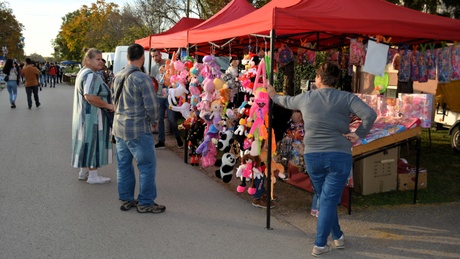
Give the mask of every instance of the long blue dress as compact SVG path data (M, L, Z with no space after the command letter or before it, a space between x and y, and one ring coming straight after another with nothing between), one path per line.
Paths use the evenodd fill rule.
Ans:
M78 74L75 82L75 86L73 107L72 130L72 154L71 165L76 168L86 167L97 168L112 162L112 144L109 140L110 136L110 128L107 120L100 108L94 106L88 103L84 97L85 94L96 95L100 97L103 101L108 102L108 98L111 98L110 91L108 87L98 75L89 68L83 68Z

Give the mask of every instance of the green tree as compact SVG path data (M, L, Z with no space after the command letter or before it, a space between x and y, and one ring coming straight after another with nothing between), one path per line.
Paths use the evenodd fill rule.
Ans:
M22 33L24 26L18 22L11 9L8 2L2 1L0 3L0 20L1 18L0 27L0 48L6 46L8 50L7 56L12 58L23 59L24 57L23 43L21 42L21 38L23 37Z

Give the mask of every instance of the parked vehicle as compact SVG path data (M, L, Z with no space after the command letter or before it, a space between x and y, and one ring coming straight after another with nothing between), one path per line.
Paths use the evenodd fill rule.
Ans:
M454 152L460 153L460 102L458 101L460 98L460 81L453 81L450 83L439 84L436 95L437 101L435 116L434 120L436 123L437 128L449 128L449 134L451 137L451 146Z

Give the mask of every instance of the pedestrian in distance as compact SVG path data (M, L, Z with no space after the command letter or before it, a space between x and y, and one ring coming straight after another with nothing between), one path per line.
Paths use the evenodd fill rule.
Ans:
M113 111L113 106L111 103L111 94L110 90L96 73L103 66L102 57L102 52L94 48L90 48L85 54L83 61L83 67L78 73L75 82L72 125L72 152L71 165L75 168L80 168L78 179L85 180L90 184L102 184L109 183L112 179L98 175L97 169L112 162L112 145L110 141L110 127L109 122L102 109Z
M3 72L6 77L5 76L6 87L9 94L10 107L13 109L16 108L17 90L20 78L20 70L18 65L11 59L7 59L4 67L3 68Z
M134 44L128 47L127 55L128 63L125 68L116 74L112 87L113 101L115 109L115 116L113 128L113 133L115 137L116 143L118 170L117 169L118 191L118 195L121 202L120 210L125 211L136 205L138 213L162 213L167 208L154 202L157 196L156 180L156 157L154 145L154 137L152 133L152 127L157 125L159 117L158 111L159 107L153 83L149 76L141 71L145 60L144 51L143 47L138 44ZM133 159L136 160L139 173L139 193L136 201L134 196L136 181Z
M28 107L30 110L32 107L32 95L33 93L35 103L37 108L41 105L39 98L38 92L39 90L39 77L40 73L36 66L35 68L34 62L29 58L26 58L26 65L21 72L21 73L25 78L25 88L27 97Z
M286 96L278 95L272 85L267 87L268 92L274 103L292 110L301 110L305 129L304 141L305 149L304 157L308 174L318 199L318 208L319 212L317 224L317 231L313 249L311 255L320 256L331 251L331 247L326 243L330 234L336 248L342 250L345 246L345 239L338 220L337 206L340 202L343 190L352 168L353 161L351 152L352 144L360 138L365 137L372 127L376 117L376 113L353 93L338 90L334 87L338 83L341 71L335 63L327 62L320 65L317 70L315 82L318 89L314 91L308 91L295 96ZM350 132L349 126L351 113L362 119L362 123L355 132Z
M56 63L51 63L49 68L48 71L49 76L50 80L50 88L55 88L56 82L57 84L57 79L58 69L55 64Z

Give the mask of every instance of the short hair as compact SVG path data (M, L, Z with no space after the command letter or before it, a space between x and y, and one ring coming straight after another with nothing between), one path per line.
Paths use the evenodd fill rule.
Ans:
M339 80L340 76L340 70L336 63L335 63L328 61L319 66L316 71L316 75L322 76L321 77L322 83L326 86L335 87L337 84Z
M32 64L32 60L30 58L26 58L25 60L27 64Z
M155 48L151 48L150 51L151 53L155 52L159 52L159 49Z
M144 49L141 45L137 44L133 44L128 47L127 56L127 58L129 61L133 61L141 59L144 54Z
M101 54L102 54L102 52L95 48L89 48L86 52L83 59L82 65L85 66L86 64L85 62L87 58L91 59L95 57L96 55Z

